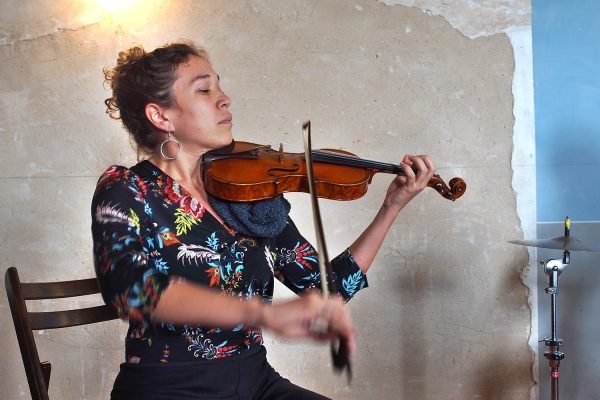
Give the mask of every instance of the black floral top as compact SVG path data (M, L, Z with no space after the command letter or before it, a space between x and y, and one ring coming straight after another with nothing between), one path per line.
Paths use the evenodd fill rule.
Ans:
M180 185L148 161L141 161L133 170L113 165L100 177L92 203L92 226L95 268L105 302L115 307L122 318L128 320L130 325L126 340L126 361L130 363L161 363L230 357L261 346L263 340L260 328L241 325L231 329L207 326L177 326L167 323L153 324L154 310L162 292L167 286L171 278L178 277L219 290L225 295L234 296L242 300L261 295L263 301L271 301L275 276L294 292L321 287L316 251L299 233L293 222L289 219L283 232L274 238L255 238L242 236L223 225ZM347 300L368 284L366 277L346 250L332 261L338 292Z

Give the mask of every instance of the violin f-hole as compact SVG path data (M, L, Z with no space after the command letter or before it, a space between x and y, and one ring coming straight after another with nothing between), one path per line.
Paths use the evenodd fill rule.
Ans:
M270 168L267 172L268 175L275 178L279 177L280 176L274 172L280 172L284 173L289 172L297 172L300 168L298 164L294 164L294 168L282 168L284 167L278 168Z

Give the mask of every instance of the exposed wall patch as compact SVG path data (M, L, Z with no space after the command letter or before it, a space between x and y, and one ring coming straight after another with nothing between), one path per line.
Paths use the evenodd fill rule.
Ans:
M531 15L530 0L448 0L444 1L420 0L379 0L380 2L389 6L399 5L419 8L426 14L443 17L453 27L469 38L474 39L478 37L487 36L507 31L509 29L526 25L530 25Z

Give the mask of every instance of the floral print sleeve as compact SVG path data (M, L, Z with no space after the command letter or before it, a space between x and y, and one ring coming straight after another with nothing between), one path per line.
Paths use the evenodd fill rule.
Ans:
M169 283L167 275L161 273L155 264L149 262L148 251L144 245L140 230L140 221L145 219L145 214L148 209L145 204L145 195L146 187L143 181L132 172L124 167L112 166L99 179L92 203L92 224L93 246L95 267L104 301L115 307L121 318L146 326L152 322L155 307L162 292Z
M320 289L321 281L316 250L299 232L292 220L288 218L288 222L283 232L274 239L274 247L273 252L275 276L290 289L297 293L310 288ZM368 286L367 278L355 261L349 251L347 250L330 261L338 293L348 302L359 290Z

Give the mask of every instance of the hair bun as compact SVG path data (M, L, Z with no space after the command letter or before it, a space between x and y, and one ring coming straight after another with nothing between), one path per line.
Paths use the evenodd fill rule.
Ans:
M142 59L146 54L142 46L136 46L124 51L119 52L119 55L117 61L117 66L127 65L128 64L132 64Z

